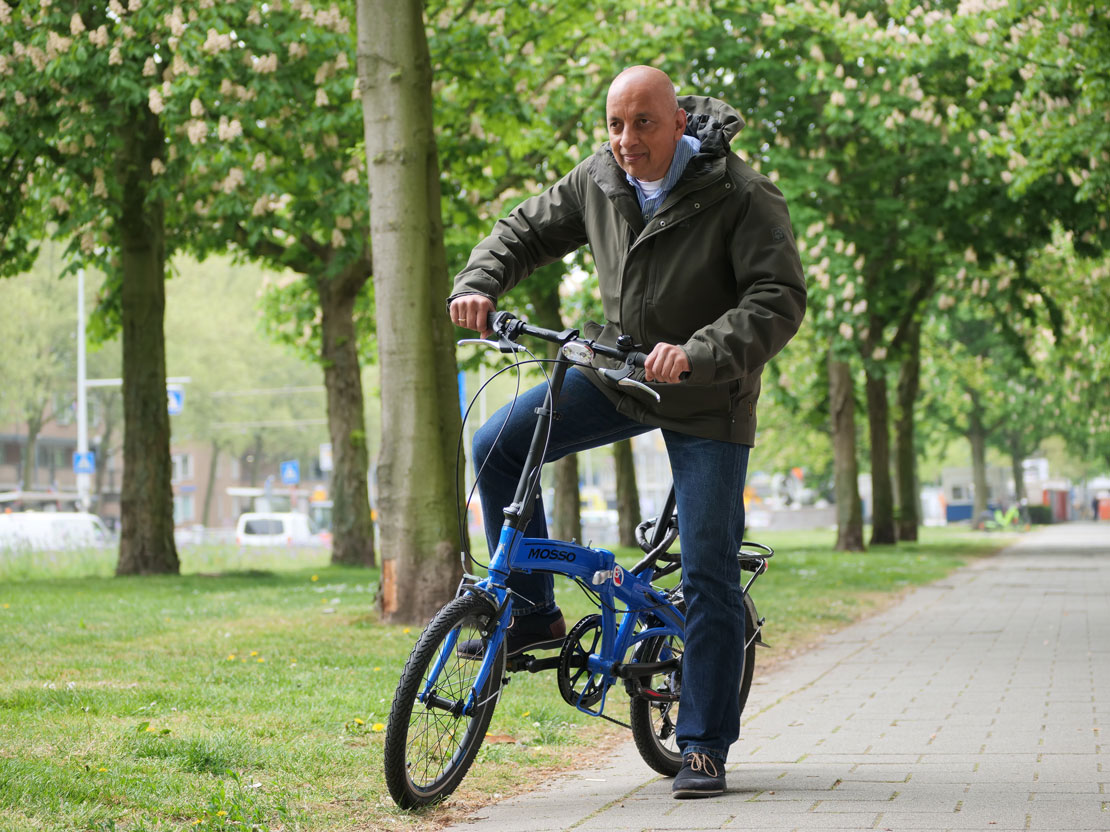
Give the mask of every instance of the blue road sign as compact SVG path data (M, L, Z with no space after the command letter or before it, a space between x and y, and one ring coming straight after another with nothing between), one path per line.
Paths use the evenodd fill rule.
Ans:
M183 412L185 393L184 388L179 386L167 386L168 415L178 415Z
M95 452L90 451L85 453L74 452L73 457L73 470L75 474L95 474Z
M286 485L294 485L298 484L300 479L299 466L299 461L295 460L291 460L280 463L281 482Z

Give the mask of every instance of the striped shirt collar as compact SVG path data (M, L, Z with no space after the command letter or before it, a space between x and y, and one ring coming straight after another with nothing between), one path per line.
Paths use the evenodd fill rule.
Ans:
M676 147L672 161L659 189L650 197L646 196L638 180L626 172L626 178L635 190L642 212L645 223L652 218L682 175L688 163L700 151L700 141L693 136L683 135Z

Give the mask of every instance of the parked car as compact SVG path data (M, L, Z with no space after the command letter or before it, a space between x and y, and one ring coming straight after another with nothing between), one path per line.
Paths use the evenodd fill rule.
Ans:
M240 546L300 546L323 545L323 541L313 533L307 516L299 513L288 512L284 513L245 513L239 517L236 528L236 544Z
M0 515L0 549L55 550L111 546L115 539L100 518L93 514L82 512L48 512L28 511Z

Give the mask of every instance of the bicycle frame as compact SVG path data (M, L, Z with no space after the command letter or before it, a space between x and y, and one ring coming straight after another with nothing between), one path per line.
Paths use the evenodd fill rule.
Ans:
M616 682L620 659L638 642L658 636L682 636L685 616L650 583L651 568L634 573L618 565L612 552L549 538L525 538L521 536L531 517L539 489L547 437L565 375L574 362L560 353L553 366L544 407L537 409L537 423L512 504L504 509L505 519L500 538L488 568L489 577L461 585L459 592L474 591L488 596L498 611L498 622L462 713L470 713L477 703L478 692L484 689L511 618L511 591L505 582L512 571L543 571L585 581L595 588L601 601L602 629L601 653L589 656L588 672L603 676L603 695L596 712L578 702L578 709L595 716L601 715L609 688ZM429 696L453 642L447 642L430 675L420 701ZM560 345L577 337L577 329L557 333L539 330ZM636 632L643 613L651 609L661 624ZM625 614L618 627L617 614Z

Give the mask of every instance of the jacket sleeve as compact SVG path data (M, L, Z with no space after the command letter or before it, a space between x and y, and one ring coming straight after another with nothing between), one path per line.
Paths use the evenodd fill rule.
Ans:
M780 191L765 177L757 177L748 183L737 222L728 241L739 298L738 304L710 324L696 331L683 346L691 361L690 385L705 385L735 380L759 371L795 334L804 318L807 292L805 279L785 200Z
M450 300L460 295L477 293L496 300L537 269L560 259L587 242L582 206L586 179L583 165L579 165L546 191L523 202L505 218L498 221L489 235L474 248L466 266L455 278Z

